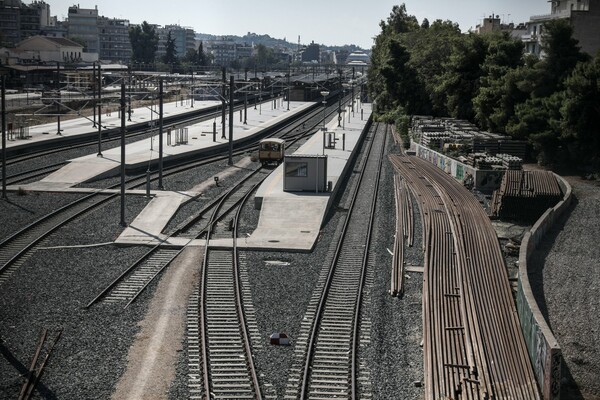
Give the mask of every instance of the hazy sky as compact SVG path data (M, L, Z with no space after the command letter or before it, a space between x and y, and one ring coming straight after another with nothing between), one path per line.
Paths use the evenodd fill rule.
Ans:
M393 6L402 1L374 0L243 0L169 0L165 1L147 0L80 0L76 1L60 0L45 0L50 5L52 14L63 20L67 17L68 7L78 3L81 8L94 8L97 4L100 16L129 19L131 23L140 23L144 20L157 25L177 24L193 28L196 32L220 35L228 34L243 35L249 32L264 34L296 43L300 34L303 45L314 41L321 44L333 45L356 44L364 48L370 48L373 43L372 38L380 32L379 22L389 16ZM550 6L547 0L470 0L458 1L436 0L405 0L408 13L417 17L420 23L425 17L431 21L438 19L449 19L458 23L464 32L481 22L484 16L496 14L505 22L526 22L531 15L550 13Z

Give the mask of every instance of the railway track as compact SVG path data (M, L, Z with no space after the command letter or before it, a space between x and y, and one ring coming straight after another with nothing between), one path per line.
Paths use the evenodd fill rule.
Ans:
M252 190L266 178L265 169L260 166L250 172L238 182L228 191L219 196L178 226L170 236L183 237L190 239L199 239L205 237L209 228L226 235L232 230L231 223L233 219L226 223L226 218L232 214L247 195L248 191ZM126 301L125 307L129 306L156 277L179 255L180 251L163 249L161 243L154 247L117 277L99 294L85 306L88 308L100 301L114 302ZM292 144L306 136L305 131L298 134L288 134Z
M510 289L503 258L496 235L485 212L474 196L442 171L429 163L415 157L391 156L392 163L405 180L417 198L422 216L425 252L423 304L424 332L425 399L447 398L452 399L540 399L521 331Z
M366 371L361 371L358 359L361 324L361 306L368 265L368 256L382 157L387 135L384 125L377 128L372 127L367 136L368 147L364 152L358 172L345 222L339 233L340 237L338 242L332 245L329 267L324 269L309 305L296 346L296 358L288 382L284 399L366 398L370 397L370 391L359 384L358 375L367 376Z
M37 245L58 229L74 219L83 215L95 209L108 201L116 199L118 195L108 195L100 193L94 193L67 205L25 227L0 243L0 285L4 283L17 268L37 249ZM312 119L312 127L318 126L321 120L319 111L312 111L299 121L293 121L278 129L285 131L282 136L287 137L294 142L306 137L308 130L297 131L302 126ZM202 160L196 161L183 165L165 168L164 177L177 174L177 173L227 159L228 155L218 155L208 157ZM128 179L126 184L129 189L140 187L146 184L146 175L141 175ZM255 149L256 143L240 146L233 154L238 155L247 153L249 149ZM151 181L158 179L157 173L152 173ZM108 189L119 187L116 185Z
M224 197L214 211L207 232L207 239L198 298L200 353L204 397L218 399L263 399L262 392L253 360L252 347L243 300L237 246L237 225L242 207L256 187L256 185L240 200L233 222L233 230L227 235L222 232L216 232L215 237L232 237L232 249L211 248L210 242L220 209L225 206L228 199Z

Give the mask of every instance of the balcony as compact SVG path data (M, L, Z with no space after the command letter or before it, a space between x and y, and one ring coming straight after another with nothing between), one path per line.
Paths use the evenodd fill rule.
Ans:
M530 17L530 21L535 22L539 22L557 19L566 18L570 18L571 14L571 10L565 10L567 11L562 11L557 13L541 15L535 15Z

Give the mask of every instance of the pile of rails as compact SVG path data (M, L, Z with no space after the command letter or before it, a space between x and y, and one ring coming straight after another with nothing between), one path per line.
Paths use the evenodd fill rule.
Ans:
M562 199L562 192L554 174L548 171L507 171L504 176L499 189L494 192L491 204L491 215L505 219L519 220L529 222L537 220L547 209L557 204Z
M424 262L423 310L424 332L425 399L505 399L538 400L540 397L510 289L503 258L495 232L485 212L474 197L456 181L429 163L415 157L391 156L390 160L418 201L423 228Z

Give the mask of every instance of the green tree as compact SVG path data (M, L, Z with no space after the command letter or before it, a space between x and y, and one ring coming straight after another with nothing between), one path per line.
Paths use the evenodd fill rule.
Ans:
M457 24L450 21L443 21L438 19L431 24L429 28L411 32L402 35L402 40L411 53L410 66L416 71L418 80L426 95L424 96L427 100L423 103L423 107L420 111L421 114L431 114L443 116L448 114L446 106L447 102L446 93L442 91L436 91L435 88L441 84L441 80L452 51L454 41L459 40L462 35Z
M549 21L544 24L544 32L542 36L543 42L542 49L545 55L544 59L540 63L539 67L545 78L541 83L546 89L545 96L557 90L562 90L564 81L574 69L578 62L587 60L588 58L585 54L581 52L577 40L573 38L573 29L567 19L558 19Z
M600 167L600 53L591 61L579 63L565 83L566 90L565 97L561 110L562 120L562 138L569 151L570 160L591 167L597 171Z
M185 54L181 59L182 62L194 65L198 65L199 64L199 60L198 51L195 49L188 49Z
M445 70L441 77L441 82L435 89L436 94L446 96L447 102L447 109L450 116L455 118L462 119L473 120L474 115L473 104L473 99L478 92L479 86L479 79L482 74L482 70L481 65L485 59L487 47L486 41L482 36L473 34L461 36L460 40L453 41L452 53L444 66Z
M168 31L165 46L165 54L163 58L163 61L165 64L172 65L178 64L177 50L174 38L172 36L171 31Z
M400 107L409 114L418 113L421 109L423 104L422 89L417 78L417 73L409 64L410 58L410 54L405 46L404 46L397 40L391 40L389 44L389 58L387 62L380 71L384 79L387 93L389 94L394 106Z
M522 42L511 37L506 33L485 36L488 41L487 53L482 66L482 75L480 79L480 87L477 95L473 100L475 119L481 128L495 132L504 132L507 121L514 113L514 104L509 101L513 98L505 95L511 87L507 85L507 73L523 65L522 51L524 46Z
M151 25L144 21L141 25L131 26L129 29L129 35L132 47L132 60L133 62L150 64L154 62L157 49L158 49L158 44L159 38L155 30Z
M380 26L383 32L388 32L390 31L398 34L413 31L419 29L418 21L415 16L408 15L407 13L405 3L393 6L392 11L388 17L387 22L383 21L380 22Z
M201 40L198 49L198 65L203 66L205 66L209 64L208 57L206 53L204 52L203 43Z

